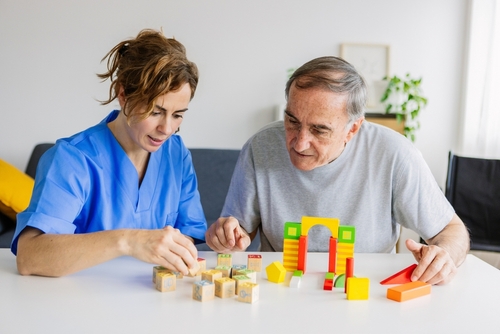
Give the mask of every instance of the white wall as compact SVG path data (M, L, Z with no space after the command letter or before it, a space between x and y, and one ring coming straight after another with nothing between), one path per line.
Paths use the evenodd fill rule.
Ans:
M340 43L378 43L391 45L391 73L403 75L407 72L423 77L423 89L430 101L421 118L422 127L416 144L423 154L440 185L444 185L448 150L455 147L460 99L467 0L423 0L419 1L383 0L258 0L246 1L144 0L140 1L106 0L65 1L61 0L0 0L0 157L24 170L31 150L36 143L50 141L70 135L98 122L110 111L110 106L101 107L95 100L107 97L108 83L100 84L94 73L105 70L100 60L110 48L123 39L134 36L143 28L162 28L167 36L174 36L186 46L189 58L198 64L201 74L199 87L182 127L181 133L188 147L240 148L249 136L273 119L273 106L284 102L283 91L286 80L286 70L318 56L339 54Z

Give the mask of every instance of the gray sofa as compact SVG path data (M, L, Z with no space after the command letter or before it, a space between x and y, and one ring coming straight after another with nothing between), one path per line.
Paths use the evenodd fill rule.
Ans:
M15 222L8 217L0 213L0 248L9 248L15 229ZM54 145L51 143L43 143L35 146L30 157L25 173L34 178L36 173L36 169L38 162L40 158L46 150L47 150Z
M193 162L197 175L201 200L204 210L208 226L217 220L221 212L234 168L240 151L227 149L190 149L193 158ZM15 229L15 222L0 213L0 248L9 248ZM34 178L38 161L45 151L54 145L53 143L43 143L35 146L30 158L26 169L26 173ZM247 251L256 251L260 246L260 239L258 234ZM196 246L200 250L210 250L207 245L203 243Z

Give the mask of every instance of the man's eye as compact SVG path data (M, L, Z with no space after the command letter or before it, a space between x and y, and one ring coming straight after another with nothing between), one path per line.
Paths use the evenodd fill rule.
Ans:
M181 114L174 114L174 116L176 119L180 119L178 118L182 119L183 117L183 115Z
M313 129L312 132L316 135L322 136L327 134L327 131L322 130L318 129Z

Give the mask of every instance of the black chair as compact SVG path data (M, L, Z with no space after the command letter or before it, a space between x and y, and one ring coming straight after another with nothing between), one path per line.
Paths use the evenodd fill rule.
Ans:
M193 163L197 175L198 183L198 189L200 193L201 200L208 226L215 222L220 216L229 187L231 179L240 151L241 150L221 149L189 149L192 155ZM250 251L257 251L260 246L260 238L258 232L257 235L247 250ZM197 245L198 250L211 250L205 243Z
M15 230L16 223L6 216L0 213L0 248L10 248L10 244L12 240ZM31 154L25 173L35 179L36 169L37 165L40 158L45 152L47 150L55 144L52 143L43 143L35 146Z
M450 151L449 158L447 180L446 184L445 195L469 230L471 239L471 250L476 250L500 252L500 160L472 158L455 155Z

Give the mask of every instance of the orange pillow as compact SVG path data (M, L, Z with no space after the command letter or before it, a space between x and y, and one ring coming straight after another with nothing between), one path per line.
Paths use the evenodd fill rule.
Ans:
M28 207L32 194L34 183L33 178L19 170L12 165L0 159L0 211L15 221L16 217L16 214L24 210Z

